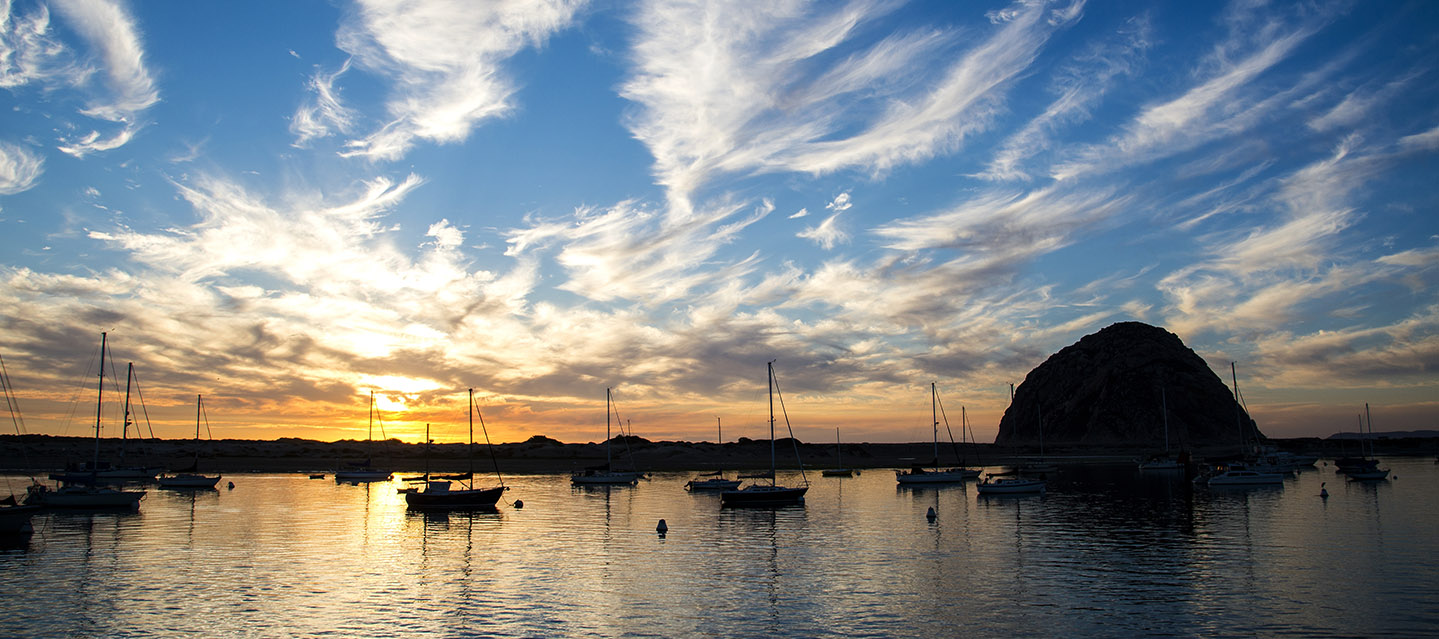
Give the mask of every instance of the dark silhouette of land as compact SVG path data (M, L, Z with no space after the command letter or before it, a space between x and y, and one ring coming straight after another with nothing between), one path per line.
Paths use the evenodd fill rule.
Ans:
M273 440L212 440L199 442L199 469L204 472L331 472L344 464L365 459L370 450L374 463L401 472L420 472L426 465L425 446L392 440L372 442L346 440L331 442L291 438ZM770 441L745 439L720 445L708 442L658 441L618 437L612 442L617 469L634 468L642 472L768 469ZM570 472L605 463L605 443L564 443L538 435L524 442L497 444L492 450L502 472L524 474ZM94 438L35 435L0 435L0 471L50 471L94 458ZM909 443L847 443L842 445L843 465L861 468L901 468L933 462L933 442ZM126 464L183 468L194 462L197 443L192 439L130 439L126 444ZM1045 446L1047 460L1058 463L1125 463L1153 450L1147 446L1056 446ZM1000 466L1037 456L1036 447L961 443L957 448L964 464ZM1376 453L1383 455L1431 455L1439 451L1439 437L1390 437L1376 434ZM1354 453L1355 441L1336 437L1325 440L1311 438L1269 441L1280 448L1332 457ZM428 465L436 472L456 472L469 467L466 443L431 445ZM797 443L801 460L809 470L839 465L835 443ZM793 440L783 439L777 442L781 470L796 469ZM100 442L102 459L117 461L122 442L106 438ZM478 443L474 449L476 468L490 470L490 449ZM1191 451L1197 457L1233 455L1235 450L1220 447ZM952 465L959 463L954 447L941 444L941 464Z

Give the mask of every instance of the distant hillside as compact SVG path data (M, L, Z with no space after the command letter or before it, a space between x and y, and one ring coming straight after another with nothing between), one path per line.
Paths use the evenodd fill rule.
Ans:
M1375 439L1403 439L1434 438L1439 437L1439 430L1418 430L1416 431L1393 431L1372 433L1368 436ZM1325 439L1332 440L1349 440L1360 439L1361 435L1355 432L1340 432Z
M1241 447L1241 436L1251 444L1263 437L1250 417L1237 404L1229 387L1210 369L1206 362L1169 331L1138 322L1113 324L1057 352L1029 373L1016 389L1014 400L1001 419L996 444L1038 446L1042 434L1045 445L1115 446L1145 446L1157 448L1164 446L1166 413L1161 407L1166 403L1170 448Z

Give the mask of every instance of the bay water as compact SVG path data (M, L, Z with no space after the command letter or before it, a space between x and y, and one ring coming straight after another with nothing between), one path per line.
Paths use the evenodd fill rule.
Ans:
M1439 636L1439 465L1428 457L1384 459L1395 478L1381 482L1349 482L1325 465L1299 474L1280 487L1217 490L1191 487L1180 475L1141 473L1130 466L1063 466L1042 496L979 496L972 485L918 489L897 486L892 471L873 469L848 479L809 474L811 489L802 508L721 509L717 495L684 491L692 473L660 473L634 487L573 488L565 475L506 476L510 490L496 512L419 513L406 510L400 481L353 485L292 474L228 474L217 492L150 489L138 512L55 512L34 516L34 535L0 544L0 635L23 637L599 637L1236 636ZM22 493L27 477L7 476L10 490Z

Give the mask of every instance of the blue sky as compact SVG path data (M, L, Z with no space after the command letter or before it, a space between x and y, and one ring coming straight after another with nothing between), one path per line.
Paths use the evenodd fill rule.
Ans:
M965 406L980 440L992 439L1012 384L1061 347L1117 321L1140 320L1174 331L1225 379L1233 360L1249 407L1269 436L1327 435L1351 428L1365 401L1375 405L1376 430L1434 427L1439 386L1439 218L1433 181L1439 167L1439 6L1428 2L1190 3L998 2L363 2L151 3L1 0L0 83L9 108L0 135L0 295L4 357L31 431L80 435L100 331L110 331L117 361L136 361L156 435L181 437L193 427L193 395L203 393L218 437L362 437L369 391L378 391L392 435L417 441L427 421L460 427L469 386L504 441L541 433L569 441L598 440L606 386L641 437L708 438L719 415L729 437L764 435L764 362L774 359L797 436L824 441L836 426L855 442L928 439L928 382L937 380L948 407Z

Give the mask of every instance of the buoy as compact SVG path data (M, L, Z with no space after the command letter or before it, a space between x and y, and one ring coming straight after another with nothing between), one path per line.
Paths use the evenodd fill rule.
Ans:
M937 517L936 511L933 507L929 507L926 516L927 520L933 522Z
M1325 486L1325 482L1321 482L1321 491L1319 496L1326 499L1329 495Z
M516 509L522 509L524 505L522 500L515 500L514 504L513 502L513 507Z
M227 488L232 490L234 488L234 484L231 480L231 482L227 482Z
M667 523L664 519L660 519L657 525L656 530L659 536L662 537L666 536L668 529Z

